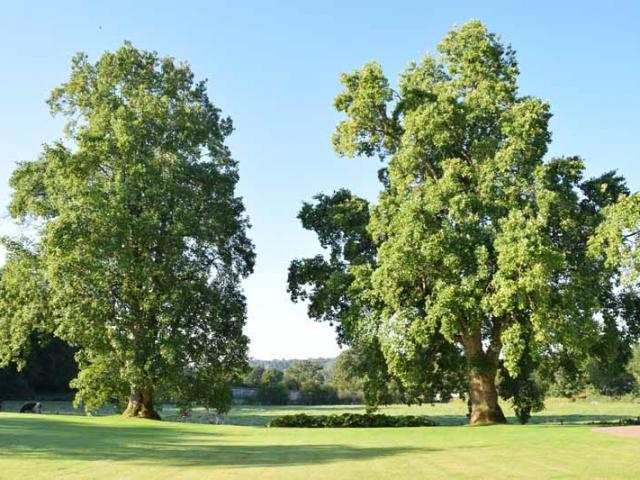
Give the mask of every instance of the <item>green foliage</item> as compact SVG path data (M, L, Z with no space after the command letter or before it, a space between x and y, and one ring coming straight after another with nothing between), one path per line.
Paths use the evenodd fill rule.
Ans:
M587 371L589 382L598 393L608 396L617 397L634 392L637 388L637 384L633 375L626 370L627 364L620 361L613 365L602 365L596 360L591 360L587 365Z
M305 405L322 404L333 404L337 402L337 396L335 388L326 382L327 380L324 369L320 363L309 360L295 361L284 371L284 382L288 389L298 391L299 395L297 402Z
M522 368L533 369L526 359L526 350L552 355L563 350L582 364L608 328L597 320L609 316L609 299L619 294L615 285L616 267L588 253L587 244L606 216L622 219L606 231L631 230L635 217L627 215L634 207L625 206L625 215L609 206L628 192L621 177L611 173L583 182L584 162L575 156L544 161L551 135L548 129L550 106L538 98L520 95L517 85L518 69L514 51L476 20L450 31L437 47L438 55L426 55L403 72L394 91L376 62L341 78L344 89L336 98L335 107L347 117L338 124L334 137L335 152L348 156L377 156L387 161L377 204L370 207L367 230L376 249L375 259L347 267L353 277L346 295L353 310L341 316L343 323L358 326L350 331L351 342L376 337L390 374L399 379L407 398L422 398L419 392L454 391L468 372L473 408L483 409L495 391L492 381L501 361L508 378L516 381ZM522 407L523 418L529 409L540 408L539 393L530 380L530 370L509 397ZM475 418L502 421L497 403ZM327 276L307 275L307 282L320 292ZM614 335L623 335L624 319Z
M261 405L285 405L289 403L289 391L284 383L280 382L276 383L266 383L260 384L257 388L256 401Z
M616 282L614 283L622 293L618 295L609 294L609 302L612 306L604 317L603 326L604 331L600 343L595 351L596 357L588 366L588 370L595 386L602 393L616 395L627 393L637 388L640 383L640 378L636 372L638 360L637 346L632 347L640 338L640 295L638 295L638 282L640 278L640 251L638 244L640 237L640 193L632 194L625 189L613 189L606 185L601 188L602 194L608 194L614 201L608 202L601 212L604 221L597 226L596 233L589 239L589 255L612 270ZM621 329L624 333L623 339L613 333Z
M548 385L548 394L555 397L574 398L585 391L588 381L586 373L580 366L576 364L576 361L565 354L563 354L546 363L541 369L541 374L545 379Z
M588 381L596 391L604 395L613 396L620 396L634 391L636 386L633 375L629 373L627 366L632 356L632 343L637 339L636 335L629 334L628 323L622 325L626 328L620 333L620 316L615 317L605 318L602 324L602 332L598 340L590 350L590 354L584 366Z
M263 372L260 378L260 383L265 384L272 384L279 383L283 382L284 378L284 372L280 370L271 368L266 368Z
M6 250L6 260L0 272L0 367L7 366L10 361L14 360L19 370L24 367L31 348L33 336L53 330L52 313L48 303L49 287L44 275L42 261L37 252L37 246L25 239L14 240L7 238L2 238L2 244Z
M532 412L537 412L543 410L546 386L539 378L540 362L539 352L532 351L531 332L520 329L519 341L522 347L518 362L509 368L503 363L498 374L498 389L501 397L505 400L510 400L516 416L522 425L529 421Z
M288 281L288 290L293 301L308 301L308 313L311 318L336 324L339 341L346 344L353 335L352 331L356 329L360 311L362 307L353 291L353 274L351 267L371 265L374 261L375 250L367 230L369 219L368 202L343 189L330 196L319 194L314 197L315 203L305 203L298 215L304 228L315 232L323 248L328 250L328 259L320 255L310 258L293 260L289 268Z
M309 415L303 413L294 415L287 415L276 417L269 421L267 427L315 428L369 428L398 427L415 427L436 426L436 422L426 417L406 415L402 416L392 416L381 414L356 414L346 413L338 415Z
M39 160L21 163L10 179L13 194L9 212L20 221L35 221L37 238L36 244L10 243L0 286L0 358L3 363L24 359L31 331L51 331L78 349L79 374L74 383L79 399L91 410L113 398L122 399L131 391L143 389L190 403L194 402L226 409L229 399L227 386L246 366L247 338L241 333L245 320L245 303L239 281L252 271L254 260L253 246L245 234L248 225L241 199L234 194L239 172L225 141L233 126L208 99L204 82L195 82L189 67L151 52L139 51L128 43L114 53L107 52L93 65L84 54L75 55L69 80L53 91L48 102L52 112L66 117L66 140L45 146Z
M265 371L264 367L260 365L255 365L250 367L249 371L244 375L243 380L243 384L250 387L256 387L259 385L263 375Z
M284 381L290 389L300 389L305 384L322 384L325 380L325 375L323 367L319 363L312 360L301 360L293 363L284 371Z
M341 74L340 82L345 85L346 89L335 98L334 105L336 110L346 113L349 118L339 123L333 136L333 144L336 151L341 154L350 156L361 155L371 156L377 154L382 157L395 150L397 146L397 140L401 132L397 123L398 110L391 115L387 112L387 104L394 99L394 91L390 88L388 80L384 77L381 66L376 62L372 62L359 71L355 71L351 74ZM354 143L353 138L358 138Z
M0 370L0 400L4 399L53 398L69 398L74 394L68 383L77 375L77 368L74 358L74 349L64 342L45 333L38 338L35 334L30 340L30 351L23 368L19 373L13 364Z
M328 256L318 255L311 258L293 260L289 268L288 287L292 301L308 301L308 313L311 318L335 324L339 343L353 347L360 359L355 365L363 381L365 401L371 406L391 400L388 387L390 380L386 364L374 331L363 330L362 313L367 308L367 300L362 297L363 285L355 283L355 270L371 271L375 262L375 249L367 228L369 221L369 206L367 201L353 195L350 191L343 189L335 192L330 196L319 194L314 197L315 203L305 203L298 215L304 228L315 232L323 249L328 250Z
M632 356L628 365L628 370L633 376L636 382L636 386L640 386L640 343L633 346L632 352Z
M363 391L364 385L364 379L359 375L360 367L360 358L356 349L350 348L341 352L337 358L335 366L332 372L332 376L331 380L336 389L338 398L343 401L355 403L360 403L363 399L364 395Z
M265 368L272 368L280 370L286 370L291 364L296 362L301 359L286 359L282 359L266 360L250 359L248 364L252 367L257 366L261 366ZM327 357L319 357L309 359L319 363L326 369L330 369L335 362L335 358Z
M293 301L308 301L309 317L336 325L339 342L351 346L358 360L351 362L356 374L362 378L364 401L371 406L406 399L411 402L433 401L437 396L448 397L452 392L461 391L462 371L459 367L463 361L459 350L451 345L439 334L427 345L413 342L398 346L395 351L388 347L386 356L382 353L378 330L383 326L370 323L366 314L380 307L379 302L368 296L370 275L375 267L376 250L367 228L370 221L367 201L353 195L347 190L340 190L331 195L316 195L314 204L305 203L299 214L303 227L316 233L322 247L328 251L327 259L321 255L311 258L293 260L289 270L289 291ZM389 372L387 362L393 362L398 371L402 369L417 372L413 382L401 387Z
M637 282L640 277L640 249L638 245L640 233L640 192L630 195L626 192L621 192L617 202L607 207L603 213L606 219L599 227L596 235L590 240L590 253L596 257L605 257L607 265L613 268L623 268L625 282L632 284Z
M637 383L628 370L628 365L632 356L632 345L638 341L638 297L636 293L627 289L616 288L617 283L613 282L609 287L600 291L601 316L598 320L598 330L597 337L589 349L578 355L568 351L556 351L553 356L546 355L543 362L541 375L548 385L549 393L554 396L573 397L589 390L608 396L621 396L635 391ZM614 293L614 287L620 291Z
M238 372L233 370L229 371L218 371L201 367L196 364L185 368L182 375L171 384L167 383L160 384L157 390L159 398L175 402L183 411L188 411L197 406L201 406L207 409L212 409L219 413L223 414L229 411L232 405L232 394L229 386L238 378Z
M256 399L260 404L267 405L284 405L288 403L289 399L289 391L284 382L284 373L279 370L268 368L262 374L259 382L257 385L257 392Z

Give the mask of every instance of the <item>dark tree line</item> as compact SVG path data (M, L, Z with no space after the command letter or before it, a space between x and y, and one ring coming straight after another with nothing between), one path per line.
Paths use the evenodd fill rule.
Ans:
M57 338L48 335L38 339L34 339L32 349L28 357L25 368L20 371L12 364L0 370L0 400L19 400L48 398L55 399L70 399L75 392L69 385L70 381L77 375L77 365L74 358L75 350L63 341Z

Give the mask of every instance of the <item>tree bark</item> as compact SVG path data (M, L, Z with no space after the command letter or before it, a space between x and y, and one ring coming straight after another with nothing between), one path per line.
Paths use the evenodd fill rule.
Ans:
M498 400L498 392L495 384L496 370L491 368L480 370L474 368L470 368L469 373L469 391L471 403L471 408L470 425L486 425L500 423L507 423L506 419L500 406Z
M132 386L127 408L122 415L126 417L135 417L148 419L161 420L160 416L154 408L152 390L149 388L137 388L133 387Z
M470 420L470 425L487 425L499 423L507 423L506 419L498 401L498 394L495 382L496 378L500 348L496 345L491 345L486 353L483 349L480 331L473 334L462 338L465 354L467 361L470 402L471 407Z

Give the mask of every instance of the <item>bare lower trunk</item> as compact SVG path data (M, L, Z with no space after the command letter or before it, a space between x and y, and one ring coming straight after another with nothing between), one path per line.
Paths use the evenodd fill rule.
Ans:
M467 361L470 402L470 425L486 425L500 423L506 423L506 419L498 403L498 392L495 384L500 348L499 337L492 342L485 353L480 332L474 332L474 334L462 337L463 344Z
M484 425L500 423L506 423L506 419L498 402L498 394L495 383L496 370L490 368L482 371L470 369L469 374L469 391L471 403L471 408L470 425Z
M161 418L154 408L152 390L148 388L134 388L132 387L127 407L122 415L126 417L134 417L158 420L162 419Z

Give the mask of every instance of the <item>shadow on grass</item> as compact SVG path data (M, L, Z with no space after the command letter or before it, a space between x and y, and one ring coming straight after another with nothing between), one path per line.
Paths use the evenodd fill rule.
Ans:
M530 419L529 424L544 425L570 425L574 426L578 425L587 425L600 422L615 422L631 417L628 415L600 415L578 414L554 415L543 415L534 416ZM516 423L518 419L514 418L509 419L511 423Z
M615 422L630 417L627 415L600 415L578 414L554 415L547 415L541 414L532 416L528 423L532 425L582 425L601 422ZM263 426L276 415L242 415L234 416L232 415L224 419L223 423L232 425L243 426ZM427 415L431 418L436 421L438 426L461 426L468 425L469 419L464 415ZM507 418L509 424L519 425L518 418L511 416Z
M528 425L569 426L576 426L593 424L601 422L615 422L629 418L629 415L608 415L586 414L573 414L557 415L545 414L541 412L539 415L534 414L529 420ZM431 417L437 422L439 426L449 426L468 425L469 419L463 415L448 415L446 416L435 416ZM516 416L507 416L508 424L517 425L521 425Z
M587 425L600 422L616 422L628 418L628 415L602 415L580 414L576 414L554 415L541 413L537 415L535 413L529 420L528 425L569 426L574 426ZM468 425L469 419L463 415L435 415L431 417L436 421L439 426L453 426ZM514 416L507 416L508 424L516 425L520 425L519 420Z
M40 459L88 461L104 460L115 461L128 461L140 464L161 464L172 466L266 467L271 466L321 464L339 461L360 460L392 456L419 451L423 453L437 451L434 449L407 447L356 447L340 444L275 444L267 445L234 443L243 440L242 436L224 434L214 428L205 432L180 427L175 424L145 424L103 425L87 422L49 420L45 417L5 418L0 417L0 457L22 458L26 461Z

